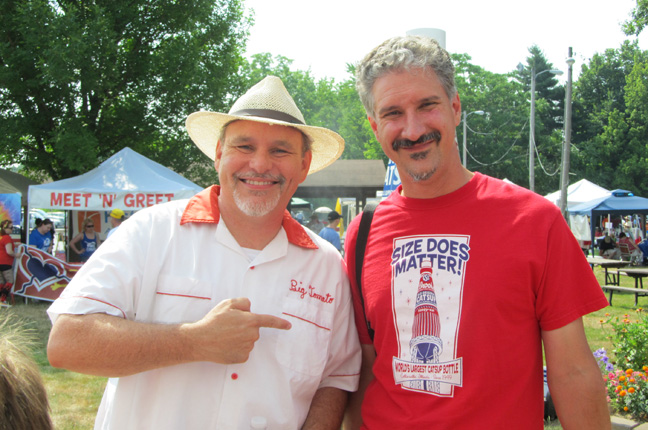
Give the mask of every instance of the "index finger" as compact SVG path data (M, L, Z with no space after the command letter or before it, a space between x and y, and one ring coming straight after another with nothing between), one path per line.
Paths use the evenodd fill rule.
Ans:
M284 319L271 315L265 314L255 314L259 327L276 328L274 329L289 330L293 325L288 321Z

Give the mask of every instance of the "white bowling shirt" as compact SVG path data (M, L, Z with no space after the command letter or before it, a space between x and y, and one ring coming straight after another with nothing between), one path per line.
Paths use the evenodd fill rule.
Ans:
M104 313L131 320L152 323L180 323L197 321L225 298L249 297L252 312L275 315L290 321L293 327L289 331L263 328L248 361L242 364L229 365L201 362L178 365L109 380L96 420L95 429L249 429L252 416L266 417L270 429L299 429L306 418L313 395L320 387L334 387L349 391L357 389L360 361L360 349L352 313L351 296L343 262L338 251L324 240L304 229L286 213L282 230L251 262L220 219L217 203L218 187L214 186L188 200L166 203L140 211L127 220L92 256L48 311L53 322L61 314Z

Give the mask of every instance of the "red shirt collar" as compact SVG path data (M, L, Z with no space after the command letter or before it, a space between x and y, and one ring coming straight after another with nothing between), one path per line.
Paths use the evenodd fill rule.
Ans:
M220 193L220 186L214 185L203 190L190 199L183 213L180 223L182 225L188 223L204 223L217 224L219 220L220 216L218 205L218 197ZM282 225L287 235L288 241L293 244L302 247L312 249L318 249L317 245L315 244L299 222L292 218L289 212L286 210L283 217Z

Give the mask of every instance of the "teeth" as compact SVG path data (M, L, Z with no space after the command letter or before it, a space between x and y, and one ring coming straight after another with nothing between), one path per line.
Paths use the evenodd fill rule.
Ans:
M272 183L273 182L267 181L260 181L249 180L245 181L249 184L254 185L264 185Z

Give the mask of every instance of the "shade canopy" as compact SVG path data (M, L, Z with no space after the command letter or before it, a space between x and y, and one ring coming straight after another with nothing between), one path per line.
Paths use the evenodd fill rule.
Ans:
M598 216L613 215L621 215L619 216L638 214L644 215L648 214L648 199L636 196L632 192L625 190L618 189L612 191L611 195L580 204L568 209L570 215L588 215L594 219ZM591 222L591 245L593 250L595 244L595 222Z
M49 183L29 187L29 207L36 208L74 210L89 210L106 211L118 208L127 211L138 210L159 203L191 197L203 189L182 176L128 148L124 148L92 170L79 176Z
M608 214L617 215L648 214L648 199L643 197L635 196L631 191L617 189L612 191L610 195L602 197L576 205L568 209L571 214L575 214L595 216Z

